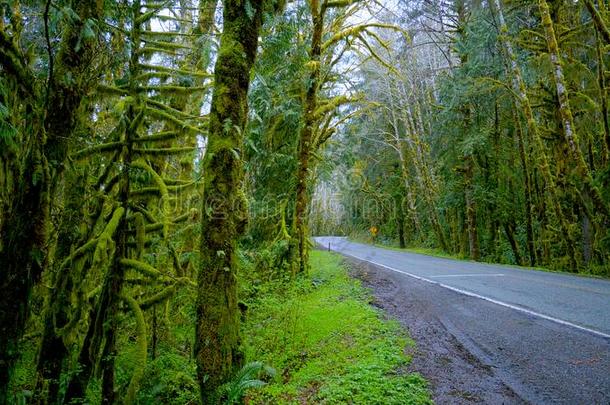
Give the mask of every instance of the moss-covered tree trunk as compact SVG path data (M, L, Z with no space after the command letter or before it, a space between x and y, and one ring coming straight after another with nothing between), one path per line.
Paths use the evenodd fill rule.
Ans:
M237 291L237 243L244 231L247 220L247 203L243 189L242 147L248 112L247 96L251 72L255 59L263 12L263 0L247 2L238 0L223 0L223 31L214 72L215 82L210 114L207 150L204 162L205 179L202 214L201 260L198 279L197 317L195 351L202 401L206 404L218 402L216 391L221 384L227 381L243 361L240 351L239 318Z
M49 67L48 83L37 82L27 63L28 58L17 46L18 40L7 33L2 25L0 32L0 63L7 74L17 81L21 99L26 107L27 122L24 128L24 158L18 171L12 174L14 181L10 206L2 215L0 235L0 287L3 292L0 298L0 404L6 397L6 392L12 368L17 355L18 342L22 334L28 315L31 289L40 278L47 260L49 216L52 184L58 180L63 170L69 142L82 117L80 105L94 82L93 78L99 73L88 70L96 56L92 40L82 37L83 28L89 19L99 16L103 11L96 2L76 1L71 6L79 18L66 19L64 32L57 54L53 56L54 68Z
M607 44L610 45L610 30L608 26L604 20L603 15L595 6L592 0L583 0L585 5L592 17L595 26L597 30ZM600 5L602 5L605 0L600 0Z
M546 184L544 196L545 196L559 224L564 239L571 268L576 271L579 265L574 240L560 202L555 180L551 171L549 161L531 105L527 94L524 80L510 41L508 37L508 27L505 21L500 0L489 0L488 3L496 10L500 26L500 34L499 38L504 48L509 64L513 91L518 105L521 109L527 124L528 133L533 142L537 158L538 168Z
M532 214L533 207L532 202L532 191L530 169L530 165L527 158L522 127L517 115L515 112L515 130L517 138L519 150L519 156L523 172L524 187L523 189L525 205L526 230L527 240L527 245L529 257L529 266L536 266L536 254L534 236Z
M314 147L313 142L314 126L316 125L315 112L318 102L318 90L320 83L320 59L322 51L322 35L324 27L324 15L321 10L319 0L311 0L310 4L313 26L312 39L310 51L310 73L304 106L304 123L299 136L298 165L296 177L296 188L293 233L293 243L291 248L293 252L293 273L306 271L308 262L307 220L309 199L308 191L309 171L310 158Z
M596 210L603 216L604 220L610 219L610 211L599 190L593 179L580 147L579 139L573 117L572 110L569 104L569 97L567 85L564 75L564 71L559 46L557 41L553 22L551 18L549 7L545 0L539 0L538 3L550 58L553 68L553 77L559 104L559 110L564 138L573 161L574 161L579 177L583 180L585 190L593 202Z
M470 259L477 261L480 259L479 239L477 217L477 205L474 196L474 159L471 154L465 157L464 180L465 205L466 215L466 226L468 238L469 255Z

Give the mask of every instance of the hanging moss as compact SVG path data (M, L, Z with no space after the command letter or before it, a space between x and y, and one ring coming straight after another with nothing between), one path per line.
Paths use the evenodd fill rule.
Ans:
M114 249L113 238L122 217L125 211L123 207L119 207L115 209L110 220L102 232L97 239L96 247L94 252L92 266L97 267L108 263L111 253Z
M132 376L125 396L124 403L128 405L135 403L136 398L140 383L145 371L147 359L147 329L146 324L142 310L134 298L127 295L123 295L123 299L127 304L135 317L136 323L136 329L137 337L136 341L137 353L137 358L135 364L135 368Z
M163 277L163 274L158 270L152 266L144 262L137 260L124 258L120 260L121 265L126 266L124 267L130 268L137 271L143 275L149 277L153 279L159 279Z

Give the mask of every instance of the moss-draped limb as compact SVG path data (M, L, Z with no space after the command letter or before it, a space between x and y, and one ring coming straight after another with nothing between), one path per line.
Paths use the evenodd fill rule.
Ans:
M162 120L173 123L179 128L192 131L195 133L199 133L203 132L203 128L199 128L191 125L175 117L171 113L155 108L151 107L147 107L146 110L147 114L156 118Z
M115 152L121 149L123 145L122 142L110 142L108 143L100 144L89 148L83 149L72 154L70 158L77 159L84 159L89 157L94 154L102 152Z
M199 148L193 147L173 147L171 148L134 148L134 152L139 154L155 156L154 155L170 156L168 155L182 154L195 151Z
M142 136L133 140L134 144L138 144L150 142L154 142L165 141L175 139L180 136L180 132L177 131L173 131L164 131L160 132L150 135Z
M136 322L136 336L137 358L133 374L132 376L125 396L124 403L128 405L135 403L137 392L146 367L147 357L147 328L143 312L137 302L133 297L123 294L122 298L126 303L134 315Z
M136 196L142 196L160 194L161 190L157 187L145 187L139 189L133 190L130 195L135 197ZM201 183L198 182L188 182L190 183L175 185L167 186L167 191L173 193L177 193L184 190L195 186Z
M170 68L165 67L157 65L144 64L140 64L140 67L145 70L151 70L157 72L162 72L171 74L176 75L182 75L200 77L205 78L210 76L208 73L194 70L189 70Z
M135 270L141 274L148 277L155 279L163 277L163 273L158 270L152 266L144 262L138 260L132 259L128 259L124 258L120 260L121 266Z
M132 163L132 167L140 168L145 171L151 175L158 188L161 200L161 210L162 220L164 225L162 231L164 239L168 236L170 219L169 218L169 194L168 189L162 178L152 167L142 160L138 160Z
M607 45L610 45L610 30L606 24L602 15L599 10L595 6L592 0L583 0L586 7L589 12L590 13L596 28L600 34L604 39Z
M114 248L113 243L113 237L126 210L122 207L116 207L110 220L102 232L97 239L96 247L93 256L92 266L99 266L107 262L110 256L110 251Z
M140 302L140 307L144 310L148 309L158 304L162 303L172 297L176 292L177 284L173 284L155 294L148 298Z

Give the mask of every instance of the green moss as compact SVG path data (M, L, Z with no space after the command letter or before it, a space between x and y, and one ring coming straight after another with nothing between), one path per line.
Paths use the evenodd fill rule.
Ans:
M93 267L108 263L111 253L114 249L113 237L115 232L125 211L122 207L115 208L115 210L110 220L99 237L96 246L93 257Z
M128 387L124 402L127 405L134 403L139 388L140 382L144 374L147 360L147 331L145 319L142 311L135 299L130 296L123 296L123 300L127 303L136 320L137 338L136 348L137 346L137 356L135 368Z
M162 274L156 269L152 266L144 262L132 259L127 259L123 258L125 259L121 259L121 265L132 269L137 271L143 275L155 279L161 277Z

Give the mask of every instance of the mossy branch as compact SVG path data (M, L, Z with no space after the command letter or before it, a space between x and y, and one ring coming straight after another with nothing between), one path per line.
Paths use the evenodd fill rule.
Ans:
M199 128L186 123L184 121L180 120L169 113L156 108L148 107L146 109L149 115L161 120L165 121L170 122L183 129L187 129L197 133L200 133L204 131L204 128Z
M35 89L34 85L36 82L34 76L25 62L25 58L15 42L11 38L3 29L0 29L0 66L2 66L6 72L14 76L22 89L24 89L28 96L35 96Z
M173 51L182 50L193 50L192 46L185 45L183 44L164 41L160 41L147 39L144 39L143 42L152 47L157 48L163 50Z
M358 101L361 98L349 97L351 96L340 95L342 96L337 96L323 102L314 112L313 116L314 120L318 120L328 113L333 111L337 108L342 105L353 103Z
M356 37L360 35L364 32L367 32L369 28L381 28L399 32L403 34L406 38L409 35L402 29L396 25L380 23L369 23L354 26L344 29L339 32L335 34L322 44L322 52L324 52L337 43L349 37Z
M141 143L154 142L170 140L178 138L181 134L177 131L162 131L164 132L159 132L153 135L149 135L134 139L133 142L137 144Z
M71 155L72 159L80 160L88 157L96 153L107 152L113 152L119 150L125 144L122 142L110 142L83 149L78 151Z
M163 237L166 238L168 234L169 228L169 221L168 217L170 208L169 205L169 194L167 186L160 175L150 166L142 160L138 160L132 163L132 167L139 168L145 171L151 175L159 191L160 196L161 200L161 211L163 226Z
M142 310L134 298L123 294L122 298L133 313L136 323L136 328L137 338L136 342L137 352L137 358L134 371L129 384L125 398L124 403L128 405L135 403L137 392L146 367L147 357L147 329L144 315Z
M130 192L130 196L136 197L137 196L155 195L160 193L159 187L145 187L140 189L134 190ZM168 186L167 187L168 192L174 193L178 193L184 190L199 184L198 182L189 182L191 183Z
M163 275L161 272L152 266L144 262L138 260L132 259L122 258L120 262L122 266L135 270L145 276L154 279L160 279Z
M154 306L161 303L170 298L175 294L176 290L176 284L172 284L174 285L169 286L157 293L141 302L140 307L145 310Z
M185 153L192 152L198 149L197 147L175 147L171 148L135 148L132 150L136 153L140 154L153 155L153 156L158 155L172 155L181 154Z
M98 241L94 253L92 267L97 267L101 264L108 261L109 257L109 252L114 249L113 242L113 237L124 214L125 210L122 206L115 209L110 220L100 235L97 239Z
M180 69L169 68L161 66L146 64L140 64L140 67L144 70L150 70L158 72L163 72L168 73L174 75L182 75L200 77L212 77L209 73L197 71L193 71Z
M80 247L72 252L69 257L64 260L60 266L60 270L67 269L72 262L78 258L82 256L87 252L91 250L96 246L98 242L97 238L90 240Z

